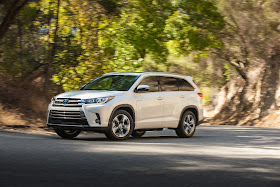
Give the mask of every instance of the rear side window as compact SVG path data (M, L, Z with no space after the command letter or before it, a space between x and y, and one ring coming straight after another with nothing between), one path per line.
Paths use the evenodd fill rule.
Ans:
M187 81L183 79L178 79L179 91L194 91L194 89L192 85Z
M177 83L177 79L172 77L159 77L161 86L161 90L164 91L179 91L179 88Z
M158 92L159 90L159 86L158 81L156 76L150 76L152 77L147 77L142 80L140 84L141 85L148 85L150 88L149 92Z

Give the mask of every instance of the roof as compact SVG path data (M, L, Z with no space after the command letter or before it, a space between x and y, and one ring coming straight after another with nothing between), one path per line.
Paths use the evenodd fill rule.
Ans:
M173 73L165 72L111 72L113 73L108 73L104 75L152 75L165 76L167 75L179 77L186 77L190 80L192 80L192 77L184 75L177 74Z
M137 75L146 74L142 72L110 72L112 73L108 73L104 75L120 75L118 74L125 75Z

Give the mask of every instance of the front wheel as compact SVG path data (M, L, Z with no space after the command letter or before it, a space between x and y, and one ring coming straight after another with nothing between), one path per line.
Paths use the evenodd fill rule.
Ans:
M58 128L56 128L55 131L60 137L67 139L72 139L79 135L81 131L82 130L69 130Z
M197 121L196 117L192 111L186 111L183 115L181 119L177 129L175 130L177 135L182 138L188 138L192 137L195 132L197 123Z
M115 140L124 140L128 138L131 134L134 128L134 122L131 116L127 111L123 110L117 110L113 115L109 122L108 131L104 133L108 139Z

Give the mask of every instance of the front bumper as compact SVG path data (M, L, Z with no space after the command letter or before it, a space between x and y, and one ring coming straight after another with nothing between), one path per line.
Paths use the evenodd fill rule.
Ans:
M52 127L57 128L55 127L72 128L80 128L84 129L93 128L97 129L100 128L104 129L109 126L108 125L109 119L111 114L113 110L113 107L109 105L107 103L105 104L85 104L81 106L77 107L62 107L54 106L51 104L49 104L48 111L48 119L47 123L48 127Z
M87 125L71 125L59 124L55 124L49 123L46 125L50 128L56 129L57 128L71 130L71 129L87 131L101 132L102 133L106 132L108 129L108 127L91 127Z

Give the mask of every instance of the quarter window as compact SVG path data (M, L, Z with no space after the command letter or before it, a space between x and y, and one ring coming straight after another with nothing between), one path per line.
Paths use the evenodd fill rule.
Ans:
M164 91L178 91L179 89L177 82L177 79L172 77L160 77L161 90Z
M150 76L152 77L147 77L142 80L140 84L141 85L148 85L150 87L149 92L157 92L159 91L159 87L157 77L155 76Z
M194 91L194 89L192 85L187 81L183 79L178 79L179 90L182 91Z

